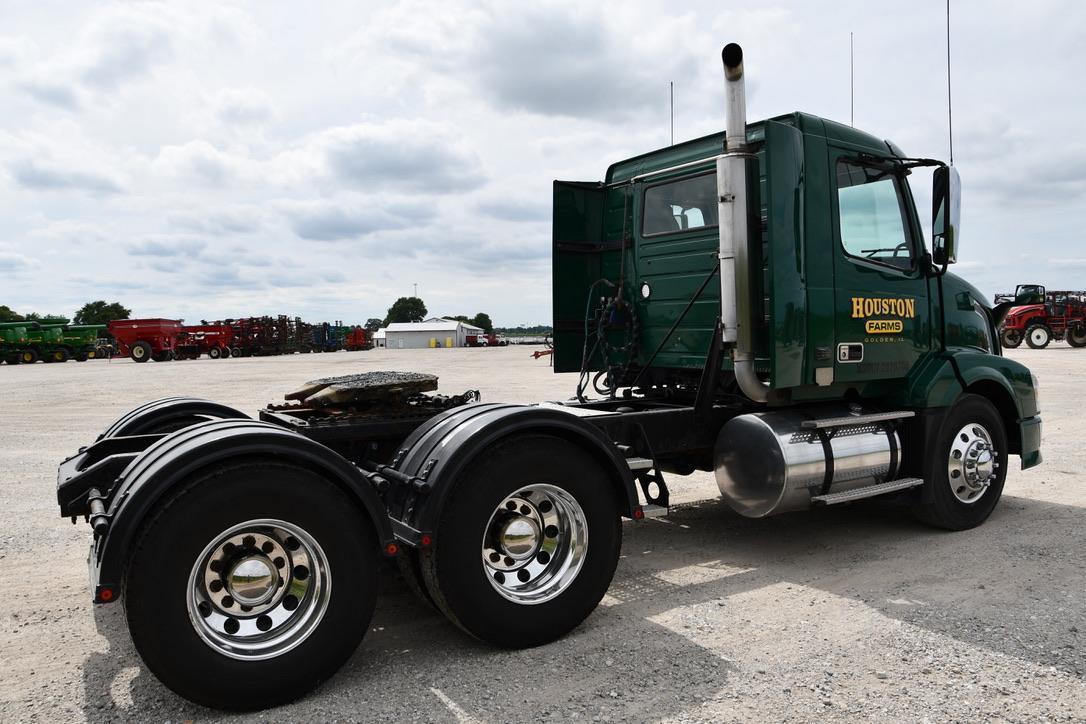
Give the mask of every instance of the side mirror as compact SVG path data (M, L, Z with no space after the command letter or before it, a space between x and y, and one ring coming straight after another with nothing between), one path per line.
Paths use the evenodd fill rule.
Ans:
M957 259L958 237L960 226L960 179L957 170L953 166L936 168L933 177L933 203L932 224L933 260L937 265L955 263Z

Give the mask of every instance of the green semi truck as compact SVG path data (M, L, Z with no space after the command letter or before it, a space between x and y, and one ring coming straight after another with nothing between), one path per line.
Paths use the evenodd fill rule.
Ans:
M85 516L93 532L89 574L95 603L123 600L133 642L152 673L183 697L221 709L264 709L303 695L349 659L368 627L375 601L380 557L396 563L413 589L463 631L499 647L531 647L562 637L592 613L611 583L622 547L622 522L669 514L668 476L711 471L720 495L739 514L754 518L878 497L895 500L929 525L958 531L984 523L998 502L1014 455L1024 469L1041 463L1038 384L1026 366L1001 356L992 311L976 287L948 271L958 252L960 190L956 170L937 160L913 158L880 137L802 112L747 124L742 50L732 43L722 51L727 94L725 131L612 164L602 182L555 182L553 212L554 369L578 375L576 395L569 401L531 405L480 402L475 392L438 396L436 377L418 374L379 372L313 381L259 412L259 421L217 403L180 396L134 408L59 468L58 499L62 516ZM930 248L909 185L911 170L934 167Z

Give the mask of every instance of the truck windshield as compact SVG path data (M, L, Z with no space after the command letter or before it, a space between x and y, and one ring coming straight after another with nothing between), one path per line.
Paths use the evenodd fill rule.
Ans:
M648 236L717 226L716 174L711 173L655 185L645 190L642 217L642 236Z

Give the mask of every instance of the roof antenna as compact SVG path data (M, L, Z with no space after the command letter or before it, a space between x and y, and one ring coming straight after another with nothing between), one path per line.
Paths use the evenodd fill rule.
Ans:
M670 145L674 145L674 104L673 81L669 81L670 99L670 128L671 140Z
M850 126L854 127L854 61L853 38L853 32L850 31Z
M947 56L947 87L948 109L948 125L949 155L950 165L953 166L953 142L952 119L951 71L951 52L950 29L950 0L946 0L946 34Z

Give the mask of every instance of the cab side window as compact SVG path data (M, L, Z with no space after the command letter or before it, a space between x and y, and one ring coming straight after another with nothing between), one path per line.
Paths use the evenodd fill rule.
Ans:
M914 247L909 235L900 183L893 174L883 169L868 167L846 161L839 161L837 165L837 185L840 237L844 250L849 256L907 271L914 267Z
M716 178L712 173L660 184L647 188L644 194L644 208L642 222L642 235L649 236L717 226Z

